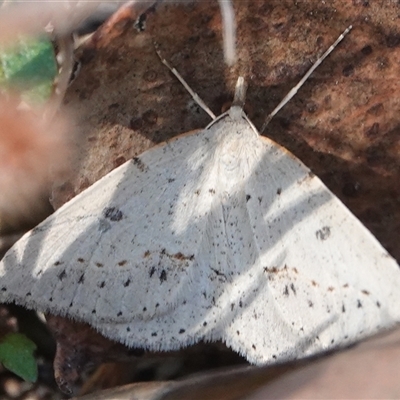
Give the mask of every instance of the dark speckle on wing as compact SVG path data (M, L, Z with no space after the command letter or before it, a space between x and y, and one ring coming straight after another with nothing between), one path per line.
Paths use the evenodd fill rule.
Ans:
M108 219L114 222L118 222L119 221L123 218L123 214L122 211L115 207L107 207L103 210L103 214L104 218Z
M317 231L316 232L316 236L318 240L324 241L328 239L331 233L331 231L330 227L326 226L323 227Z

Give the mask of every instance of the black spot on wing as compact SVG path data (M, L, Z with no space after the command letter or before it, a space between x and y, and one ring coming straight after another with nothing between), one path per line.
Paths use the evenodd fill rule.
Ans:
M275 274L279 272L279 269L277 267L273 266L274 267L264 267L264 272L267 273Z
M58 274L58 279L61 281L67 276L66 272L67 271L63 270Z
M180 252L179 252L172 255L167 254L169 258L173 258L182 261L188 260L192 261L194 259L194 255L189 255L187 256Z
M317 231L316 232L316 236L318 240L324 241L328 239L331 233L330 227L326 226L323 227Z
M293 283L290 284L290 289L291 289L294 295L296 295L296 291L295 287Z
M165 270L163 269L161 272L159 279L160 279L160 283L164 283L162 282L167 281L167 274Z
M285 285L285 290L284 288L283 295L285 296L289 296L289 289L288 285Z
M218 270L217 269L211 268L212 271L219 277L224 278L222 279L227 280L227 278L225 274Z
M47 228L41 226L37 226L35 227L31 230L32 235L33 234L34 234L42 232Z
M118 222L119 221L123 218L123 214L122 211L115 207L107 207L103 210L103 214L104 218L108 219L114 222Z
M144 164L140 158L136 157L134 157L133 160L134 165L142 172L144 172L147 168L145 164Z

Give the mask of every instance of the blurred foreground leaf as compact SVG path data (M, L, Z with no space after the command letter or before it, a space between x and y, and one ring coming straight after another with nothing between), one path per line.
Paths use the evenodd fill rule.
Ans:
M25 380L31 382L35 382L38 374L36 361L33 354L37 346L23 334L15 333L11 333L4 337L0 344L0 362L8 369Z
M22 92L24 100L35 103L45 101L51 96L54 80L57 75L58 69L52 42L47 38L33 39L31 38L19 39L17 44L6 49L0 50L0 86L7 88L14 88Z

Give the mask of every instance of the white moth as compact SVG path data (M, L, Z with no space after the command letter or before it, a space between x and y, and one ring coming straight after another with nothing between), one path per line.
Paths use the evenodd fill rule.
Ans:
M15 244L0 263L0 302L10 302L87 322L107 337L130 346L155 350L175 350L203 340L221 340L256 365L298 358L350 343L395 324L400 318L400 272L397 264L370 233L308 168L286 150L271 140L260 136L237 103L203 130L175 138L144 153L116 169L66 204Z

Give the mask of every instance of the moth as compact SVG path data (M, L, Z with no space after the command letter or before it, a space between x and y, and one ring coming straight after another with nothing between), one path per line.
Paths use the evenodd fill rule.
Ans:
M66 204L16 243L0 263L0 300L86 322L107 337L131 347L153 350L174 350L202 341L221 340L255 364L259 365L299 358L346 345L397 323L400 317L400 274L398 265L373 236L303 163L275 142L260 135L243 111L245 82L239 78L232 108L200 131L180 136L147 151L117 168ZM342 35L309 72L308 76L344 35Z

